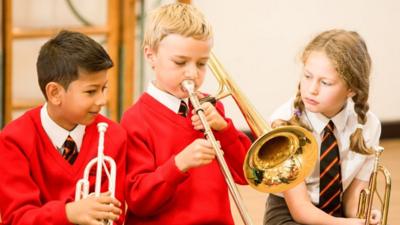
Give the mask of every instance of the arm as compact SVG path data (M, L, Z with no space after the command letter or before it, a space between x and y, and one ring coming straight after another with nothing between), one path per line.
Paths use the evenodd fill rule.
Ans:
M343 199L344 213L346 217L356 217L360 193L363 189L368 187L368 182L357 179L354 179L343 195Z
M41 191L34 181L31 177L29 158L29 153L22 150L24 145L18 142L15 138L8 135L6 136L3 131L0 140L0 169L1 173L0 180L1 185L0 186L0 209L2 216L3 224L42 224L46 225L57 224L69 224L66 216L65 207L65 202L56 200L43 203L40 198ZM33 143L30 148L37 147Z
M363 220L359 219L347 218L342 218L334 217L326 213L313 205L308 195L305 183L301 183L295 187L285 192L284 193L284 197L287 204L290 212L294 220L298 223L304 224L321 225L342 225L346 224L363 225Z
M179 185L187 178L188 174L180 171L175 165L174 156L172 156L161 165L156 165L156 161L154 153L148 140L149 135L145 126L141 122L139 125L139 119L125 115L121 123L123 127L127 130L128 138L126 160L127 169L126 176L125 195L128 207L134 214L141 216L147 216L156 215L166 207L169 202L174 196ZM136 125L134 127L129 121L135 121Z
M235 127L231 119L225 118L224 108L221 102L217 102L215 108L210 102L206 102L202 104L202 105L208 123L212 129L215 137L221 144L221 149L225 152L224 157L235 181L236 182L242 184L246 184L243 171L243 163L247 152L251 145L250 139L243 133L238 131ZM198 115L193 115L191 119L195 130L199 130L204 129Z

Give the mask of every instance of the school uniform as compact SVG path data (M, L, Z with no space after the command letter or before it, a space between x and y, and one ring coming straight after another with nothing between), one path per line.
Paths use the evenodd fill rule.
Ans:
M191 169L186 172L182 172L176 167L174 157L196 139L205 137L203 133L194 129L191 123L191 108L187 118L177 114L181 100L158 89L151 84L148 89L130 109L126 111L122 119L121 123L128 133L127 172L127 180L126 193L128 208L125 225L140 224L183 224L187 225L194 224L233 224L229 201L227 184L216 160L207 165ZM242 184L246 183L243 172L242 165L247 150L252 142L242 133L237 131L230 119L225 118L229 124L223 131L213 131L214 135L221 145L225 159L236 182ZM215 105L219 112L224 115L223 105L219 102Z
M123 188L125 173L126 133L119 125L99 114L93 123L87 126L78 125L73 131L69 132L60 127L49 117L45 106L32 109L6 126L0 134L0 169L1 173L0 180L0 209L4 225L9 224L70 224L67 220L65 207L66 203L74 201L75 196L76 184L83 176L83 172L88 162L97 156L99 134L97 128L97 123L105 121L108 125L104 140L104 154L113 158L117 164L116 197L119 201L124 202L124 195ZM61 146L68 134L74 139L79 153L75 161L71 164L63 158ZM89 174L90 191L94 190L96 168L93 168ZM102 186L102 191L107 191L108 181L103 173ZM117 224L122 224L125 216L121 216Z
M355 178L364 181L368 182L373 169L374 159L374 155L365 155L355 152L350 149L350 135L354 133L358 123L357 119L357 115L354 110L354 103L349 99L344 109L332 118L328 118L321 114L308 111L303 112L300 119L311 128L318 145L318 149L320 149L324 129L331 119L335 127L333 134L336 138L339 150L342 183L343 193L350 185ZM271 194L267 200L266 213L264 219L264 224L275 224L274 221L293 221L288 211L282 192L275 195ZM363 128L363 136L367 147L377 147L379 144L379 140L381 132L381 125L379 119L371 112L367 112L367 121ZM313 204L318 206L319 202L320 183L320 163L318 158L311 175L306 178L305 181L308 193ZM293 99L291 99L275 111L270 118L270 123L278 119L289 120L293 114ZM297 224L295 223L280 223L283 224Z

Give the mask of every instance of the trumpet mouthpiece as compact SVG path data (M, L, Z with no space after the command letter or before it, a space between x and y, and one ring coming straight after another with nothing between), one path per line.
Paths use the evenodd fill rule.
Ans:
M99 134L101 132L105 132L108 126L108 124L104 122L101 122L97 124Z

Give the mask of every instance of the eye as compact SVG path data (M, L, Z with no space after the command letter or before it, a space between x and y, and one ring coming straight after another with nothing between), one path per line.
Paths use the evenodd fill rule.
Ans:
M198 68L199 67L203 67L206 66L206 63L204 62L201 62L197 63Z
M96 90L94 89L92 90L88 90L84 92L90 95L94 95L96 92Z
M304 77L307 79L311 79L311 75L304 73Z
M331 82L324 80L322 80L321 83L325 86L330 86L333 84Z
M184 61L174 61L175 64L181 66L185 65L186 62Z

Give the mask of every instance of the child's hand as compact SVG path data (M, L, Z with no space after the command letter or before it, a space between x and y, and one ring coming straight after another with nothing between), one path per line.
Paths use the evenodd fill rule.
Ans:
M208 140L204 139L196 139L183 150L175 156L175 163L178 169L182 171L182 172L186 172L188 169L201 166L206 165L212 162L215 157L215 152L211 144Z
M204 114L208 123L213 130L218 131L222 130L227 127L228 123L226 121L219 113L213 105L209 102L205 102L201 105L204 111ZM204 128L203 124L202 124L199 116L193 112L193 116L191 117L192 125L193 125L195 130L204 130Z
M369 223L370 221L370 225L378 225L381 219L382 215L381 216L381 211L377 209L372 209L371 212L371 217Z
M289 121L281 120L282 119L278 119L274 121L273 121L271 125L271 128L278 128L278 127L291 125Z
M87 225L96 225L103 224L99 221L106 220L117 220L123 211L120 208L121 204L118 200L110 196L109 192L105 193L102 193L100 197L89 196L89 197L75 202L71 202L66 204L66 212L67 218L70 222L74 224Z

